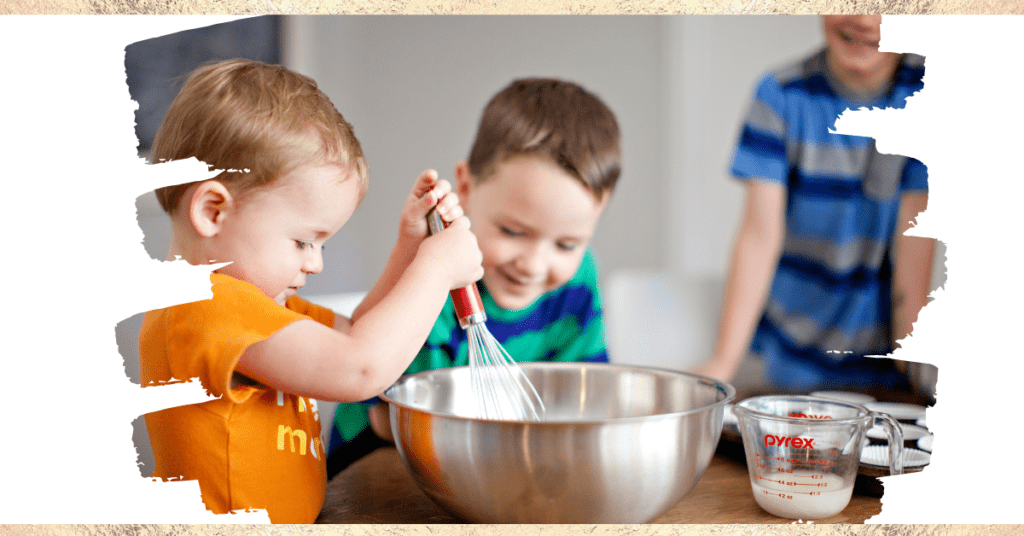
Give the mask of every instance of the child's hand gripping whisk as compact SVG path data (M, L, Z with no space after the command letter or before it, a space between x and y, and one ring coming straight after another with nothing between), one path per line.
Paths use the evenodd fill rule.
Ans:
M452 290L450 294L461 327L467 331L469 346L469 364L472 389L477 406L477 416L488 419L511 420L540 420L546 410L538 393L523 371L488 330L485 325L486 317L481 298L475 284ZM427 217L430 234L439 233L445 226L444 221L435 210L431 210Z

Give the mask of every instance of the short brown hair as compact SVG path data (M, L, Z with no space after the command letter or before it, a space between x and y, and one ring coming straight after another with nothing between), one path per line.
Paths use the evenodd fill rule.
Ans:
M621 171L620 133L614 114L601 100L578 85L567 81L545 78L527 78L514 81L493 97L484 110L468 163L475 181L484 181L493 173L495 165L517 155L535 155L548 158L578 180L599 198L613 190Z
M268 185L297 166L315 159L352 168L356 173L365 193L368 173L366 161L353 129L312 79L281 66L241 59L205 64L191 73L171 105L154 139L152 158L153 163L195 157L215 169L232 170L223 172L216 177L239 195L256 188ZM175 209L191 183L159 188L156 193L162 207L169 213Z

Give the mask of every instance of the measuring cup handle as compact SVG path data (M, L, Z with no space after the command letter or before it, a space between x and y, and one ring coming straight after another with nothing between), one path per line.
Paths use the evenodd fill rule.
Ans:
M889 441L890 451L890 456L889 467L891 475L898 475L903 473L903 431L901 425L893 418L889 414L874 412L869 412L873 417L876 424L881 424L885 427Z

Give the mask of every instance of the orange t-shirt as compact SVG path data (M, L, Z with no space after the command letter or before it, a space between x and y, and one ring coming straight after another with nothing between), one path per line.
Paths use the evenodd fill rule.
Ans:
M230 385L237 362L247 347L266 338L293 321L309 318L333 328L334 312L293 296L283 308L253 285L224 275L212 274L213 298L147 312L140 333L140 363L142 386L198 378L207 391L222 398L201 403L170 408L144 415L155 458L154 477L198 480L203 501L215 514L250 508L266 510L272 523L313 523L323 505L326 483L325 454L320 439L321 424L314 400L257 385Z

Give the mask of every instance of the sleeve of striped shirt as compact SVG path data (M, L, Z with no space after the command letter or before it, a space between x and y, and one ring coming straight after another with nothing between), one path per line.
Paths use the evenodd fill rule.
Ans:
M925 165L916 159L908 157L904 167L901 179L901 190L905 192L927 192L928 188L927 174L927 170Z
M731 171L736 178L743 180L756 180L777 183L785 185L788 177L788 165L786 147L785 97L782 89L774 76L766 74L761 80L756 89L741 130L732 163Z

